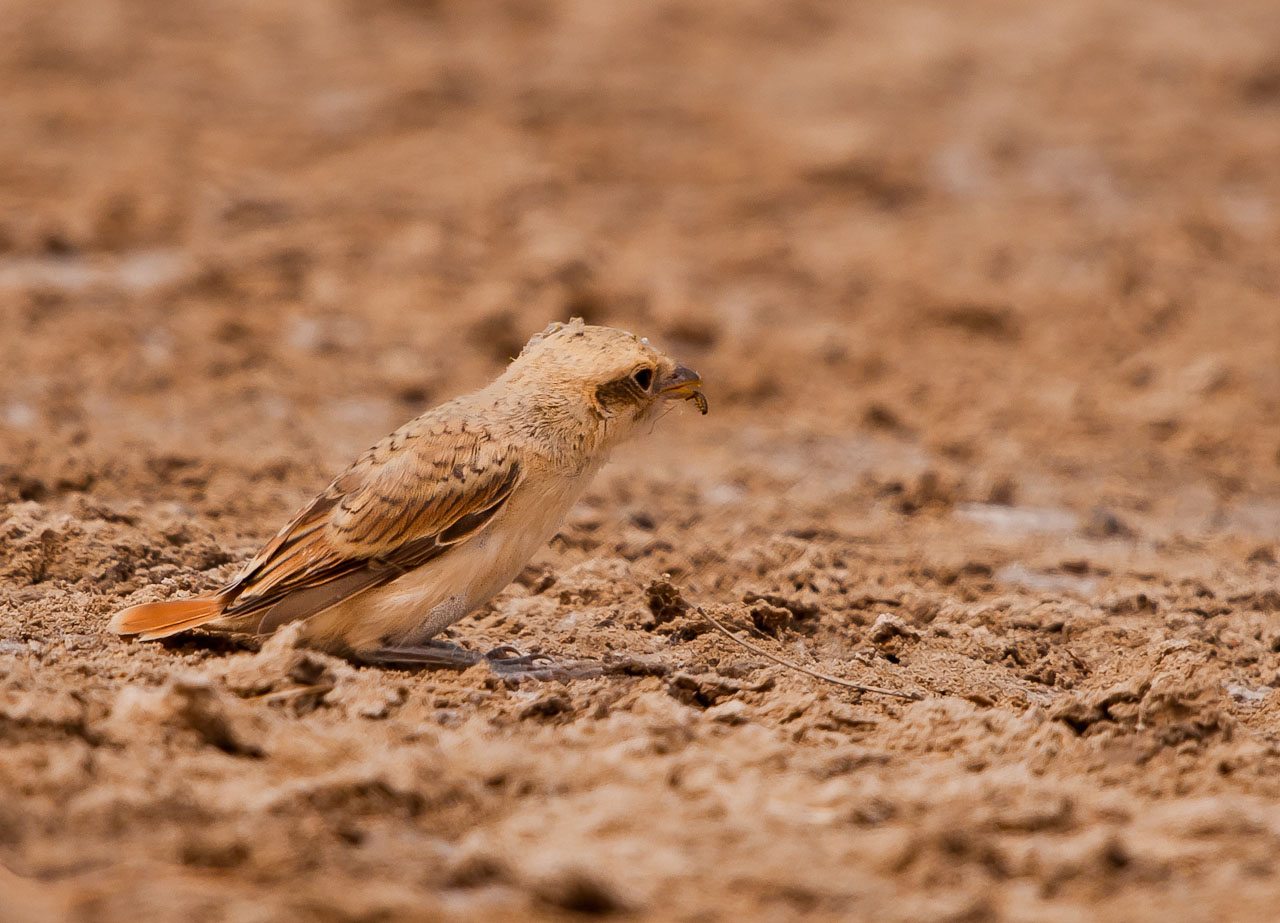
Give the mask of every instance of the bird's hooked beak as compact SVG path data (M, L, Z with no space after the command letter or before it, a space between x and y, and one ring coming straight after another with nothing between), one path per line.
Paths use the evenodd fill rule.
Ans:
M703 383L698 373L685 366L677 365L673 370L663 376L658 382L658 392L669 399L679 399L693 401L703 415L708 413L709 405L705 396L700 389Z

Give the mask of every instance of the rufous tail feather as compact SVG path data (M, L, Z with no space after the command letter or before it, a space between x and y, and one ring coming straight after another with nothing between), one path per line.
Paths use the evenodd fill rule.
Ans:
M162 638L213 621L221 615L224 607L222 599L216 595L186 599L145 603L130 607L115 614L109 624L110 630L123 635L138 635L140 640L152 640Z

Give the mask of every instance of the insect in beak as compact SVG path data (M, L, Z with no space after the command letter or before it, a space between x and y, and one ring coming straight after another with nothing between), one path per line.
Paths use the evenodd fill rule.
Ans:
M701 414L706 415L709 409L708 401L700 388L703 383L701 378L695 371L684 366L677 366L661 380L659 392L665 396L694 402Z

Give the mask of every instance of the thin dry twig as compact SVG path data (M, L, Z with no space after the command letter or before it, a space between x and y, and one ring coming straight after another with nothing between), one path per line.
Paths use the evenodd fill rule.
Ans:
M925 697L918 693L893 690L854 682L819 672L779 657L750 642L743 639L732 633L723 623L706 612L700 607L696 607L696 611L717 630L728 638L749 650L778 664L822 681L863 692L880 694L912 701L921 701Z

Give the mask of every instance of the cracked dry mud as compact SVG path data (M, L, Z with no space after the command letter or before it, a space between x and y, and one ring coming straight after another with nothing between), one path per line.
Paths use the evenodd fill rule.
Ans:
M130 4L6 4L0 231L0 920L545 920L597 915L639 920L1134 920L1270 918L1280 889L1280 171L1280 10L1272 3L944 3L488 3ZM127 602L203 590L225 579L340 466L404 419L495 374L530 332L575 313L647 334L705 374L712 415L677 409L647 442L619 454L553 543L494 604L450 630L451 641L484 651L501 644L617 665L594 680L509 685L487 671L421 674L364 668L295 647L290 631L259 645L203 635L139 645L103 633L108 614ZM904 703L827 686L738 649L695 614L698 605L775 653L836 676L926 695Z

